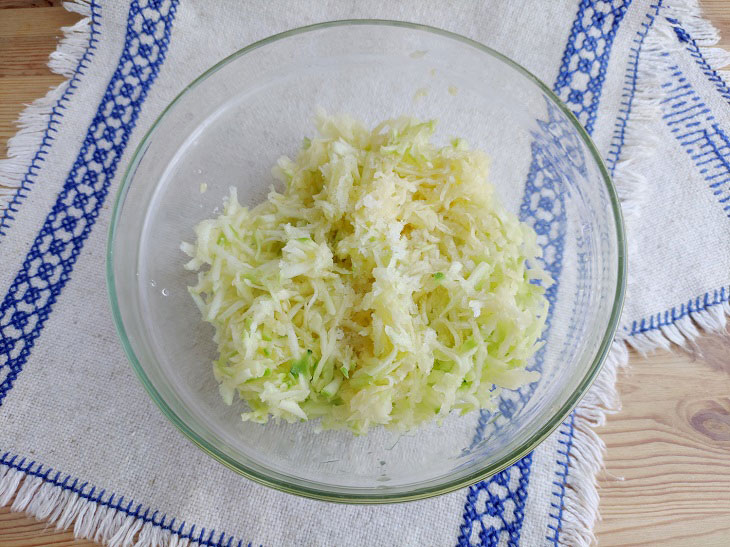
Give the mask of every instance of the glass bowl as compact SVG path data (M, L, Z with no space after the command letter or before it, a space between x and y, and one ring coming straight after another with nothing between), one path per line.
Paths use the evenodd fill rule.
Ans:
M281 490L320 499L364 503L402 501L443 493L484 479L523 457L563 421L594 380L606 355L616 327L624 291L625 248L620 211L615 190L595 148L579 123L545 85L517 64L481 44L441 30L405 23L360 20L327 23L285 32L252 45L221 61L188 86L165 110L141 142L127 170L117 198L108 243L107 277L114 318L124 348L145 389L171 422L208 454L244 476ZM404 114L438 121L436 140L459 136L492 157L491 181L504 204L536 229L544 254L544 266L557 282L548 292L551 307L544 345L529 365L542 373L540 381L502 395L498 411L449 416L441 426L432 424L403 435L380 427L361 437L346 431L317 432L313 423L242 423L243 402L227 406L221 401L211 367L215 354L211 327L204 323L186 288L196 277L182 268L187 259L178 246L193 239L193 225L216 214L230 186L236 186L241 203L254 205L264 200L273 181L269 171L281 154L294 155L304 137L312 134L316 109L349 114L371 124Z

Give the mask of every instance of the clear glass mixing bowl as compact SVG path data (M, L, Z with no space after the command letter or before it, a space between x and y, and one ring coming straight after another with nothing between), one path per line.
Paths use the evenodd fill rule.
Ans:
M415 25L382 21L342 21L293 30L253 44L217 64L186 88L161 115L135 152L117 199L108 243L108 283L114 316L124 349L147 391L165 414L188 437L210 455L241 474L281 490L322 499L369 503L414 499L450 491L493 475L529 452L562 421L586 391L599 370L613 336L623 299L625 251L619 205L613 186L597 152L581 126L544 84L514 62L482 45L451 33ZM281 154L294 155L304 137L313 133L313 118L318 106L332 113L348 113L369 123L405 114L438 121L437 138L463 137L492 157L491 180L505 205L535 227L544 250L545 266L558 282L550 291L551 312L545 345L529 366L542 372L541 381L502 396L498 412L449 417L442 426L433 424L403 435L380 428L359 438L346 431L315 432L313 424L258 424L241 422L242 402L227 407L220 398L210 363L215 356L211 327L203 323L186 289L195 276L184 270L180 242L192 240L195 223L216 213L231 185L236 185L241 202L253 205L263 201L273 180L269 171Z

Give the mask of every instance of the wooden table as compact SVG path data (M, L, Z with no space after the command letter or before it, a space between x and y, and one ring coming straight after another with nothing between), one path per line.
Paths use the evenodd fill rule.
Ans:
M602 520L596 528L600 545L730 546L730 336L704 336L697 342L696 357L682 351L659 352L645 359L633 354L630 368L618 381L624 410L610 417L599 433L607 445L606 470L599 475ZM61 79L46 68L47 56L55 47L62 26L72 24L78 17L60 8L60 1L0 0L0 157L4 157L6 140L15 132L13 122L23 106L59 83ZM71 532L58 532L46 524L0 508L0 545L4 547L57 546L91 546L91 542L74 540ZM721 30L725 38L721 45L730 50L730 0L703 0L706 14Z

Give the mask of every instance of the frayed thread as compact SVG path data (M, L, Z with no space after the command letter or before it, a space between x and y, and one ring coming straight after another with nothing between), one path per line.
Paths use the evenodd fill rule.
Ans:
M602 466L605 444L594 430L605 423L607 415L621 409L615 385L618 371L628 364L628 345L644 354L659 348L668 349L672 343L684 347L692 344L701 331L716 332L726 329L730 304L725 304L694 312L668 326L627 337L617 337L597 379L576 410L574 424L574 442L571 449L560 539L563 544L585 546L595 542L594 525L599 516L599 500L596 477ZM7 506L13 499L12 508L53 523L60 529L73 526L75 536L113 545L186 547L191 543L188 539L115 509L83 498L76 493L4 465L0 465L0 506ZM651 84L635 92L631 114L632 124L623 138L627 157L615 165L614 176L627 220L638 212L646 179L633 170L633 164L654 151L653 141L647 139L640 125L654 118L658 110L658 100L651 93ZM29 164L41 144L55 104L61 99L71 83L66 81L33 103L21 114L18 124L20 130L9 142L8 159L0 162L0 184L20 189ZM730 53L715 47L719 39L719 32L700 15L696 0L678 0L667 7L695 39L708 65L727 81L730 71L719 70L730 63ZM52 70L69 78L76 74L90 36L89 5L79 2L65 7L86 17L65 31L66 36L48 63ZM679 48L668 25L658 25L645 42L646 56ZM636 73L643 82L655 82L650 61L642 63L640 58ZM17 191L0 189L0 211Z
M83 18L72 26L62 28L64 35L57 48L50 56L48 66L53 72L68 78L41 98L37 99L22 111L16 123L19 131L8 141L7 158L0 161L0 235L4 233L12 216L8 213L17 212L16 206L26 197L29 187L35 182L37 167L42 161L56 133L62 110L76 86L77 80L83 72L94 49L96 40L93 30L92 13L93 7L89 3L78 1L63 3L67 10L80 14Z
M657 349L670 349L672 344L695 351L695 340L703 333L726 332L727 319L730 314L730 303L724 303L693 312L667 326L631 336L617 335L601 371L593 385L576 409L573 426L574 437L569 456L569 472L566 483L560 540L562 544L585 547L597 542L594 532L595 522L600 519L598 487L596 476L603 467L603 457L606 449L605 444L594 429L605 425L607 416L619 411L621 407L616 385L618 373L628 365L630 347L644 355Z
M695 340L702 333L724 332L727 327L727 318L730 313L730 303L724 303L693 312L669 325L631 336L618 333L600 373L594 384L575 411L573 426L574 440L570 450L560 538L560 544L584 547L597 543L594 531L595 523L600 517L596 474L603 468L605 444L594 429L605 424L607 415L620 410L620 401L616 388L617 372L628 365L630 347L644 355L659 348L668 349L674 344L686 349L695 345ZM681 49L673 30L663 17L658 19L645 41L636 69L643 86L636 88L631 109L631 127L627 127L623 142L625 158L615 164L613 174L629 231L632 217L639 212L646 178L632 170L633 164L654 153L654 141L647 137L646 124L657 116L659 110L658 83L655 74L662 53ZM715 47L720 38L719 33L711 23L701 17L701 11L696 0L677 0L666 7L672 18L679 20L683 28L691 34L709 66L726 81L730 71L717 71L730 63L730 53Z
M660 99L655 91L659 86L655 68L647 59L652 59L662 51L666 51L667 45L675 42L669 40L668 30L664 29L658 33L647 34L645 39L637 50L634 61L629 65L626 76L626 90L622 99L626 106L620 117L621 122L612 144L619 159L611 167L611 172L621 204L626 226L629 233L627 238L629 255L634 255L636 238L631 237L630 231L642 208L648 179L634 167L638 164L654 156L660 137L650 129L650 125L660 114Z
M566 492L563 501L563 515L560 533L560 543L573 546L588 546L596 542L594 531L595 522L599 517L599 498L596 476L603 466L603 457L606 446L594 429L605 424L607 415L620 411L620 401L616 388L616 381L619 370L628 364L628 349L622 341L614 341L602 369L592 387L585 396L576 410L573 425L573 434L574 438L569 455L569 471L565 486Z
M76 537L92 540L113 547L188 547L190 540L138 518L118 510L81 497L78 493L47 482L41 477L30 475L21 470L0 464L0 508L9 505L12 499L11 510L28 514L38 519L55 524L57 530L66 529L72 526Z
M730 313L730 302L723 303L692 312L668 325L664 325L657 328L625 337L624 340L628 345L641 354L645 355L657 349L670 349L673 344L684 349L694 349L696 339L702 332L711 333L725 332L727 325L727 318Z
M730 71L718 71L730 65L730 52L720 47L716 47L720 39L720 32L710 21L703 17L701 8L697 0L672 0L666 7L668 16L680 21L682 28L688 32L699 48L705 60L712 69L717 71L722 76L730 73Z

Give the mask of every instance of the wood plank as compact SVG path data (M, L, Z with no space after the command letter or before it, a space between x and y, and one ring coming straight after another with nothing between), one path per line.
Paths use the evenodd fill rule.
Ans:
M730 3L726 0L701 0L704 16L711 21L721 32L721 36L718 45L726 50L730 50Z
M619 378L618 386L624 410L610 418L599 434L608 447L605 463L606 471L599 475L602 520L596 530L600 545L728 545L730 538L730 373L729 345L727 336L704 336L697 342L703 358L694 358L683 352L660 352L645 360L632 357L632 367Z
M92 547L99 544L85 540L76 540L71 531L59 531L47 523L35 520L20 513L9 512L8 508L2 508L0 512L0 545L5 547Z
M53 7L61 7L64 1L65 0L0 0L0 9L36 8Z
M79 16L62 8L59 1L59 7L27 7L20 9L7 9L0 12L0 38L14 37L18 38L25 37L50 36L56 38L62 37L61 27L71 26L79 20ZM48 54L55 49L55 43L40 52ZM2 8L2 0L0 0L0 8Z
M72 25L81 18L78 14L68 12L63 7L26 7L35 4L46 6L46 2L4 2L8 6L22 5L24 9L3 9L0 13L0 158L7 156L7 140L17 132L15 123L20 113L26 105L63 81L63 77L50 72L47 66L48 56L56 48L57 40L62 37L61 27ZM1 0L0 8L5 7Z
M80 19L79 15L68 11L61 7L45 7L31 8L27 7L22 9L4 9L0 18L0 77L13 76L46 76L49 72L47 65L49 54L56 49L57 41L63 37L62 27L71 26Z
M0 77L15 76L37 76L47 70L48 55L47 50L53 49L57 41L55 36L29 36L27 37L14 37L0 38L0 51L4 52L0 60Z
M8 139L17 132L16 121L31 97L42 97L52 88L62 83L64 77L48 72L44 75L31 78L23 77L0 77L0 157L5 157L7 153L6 147Z

